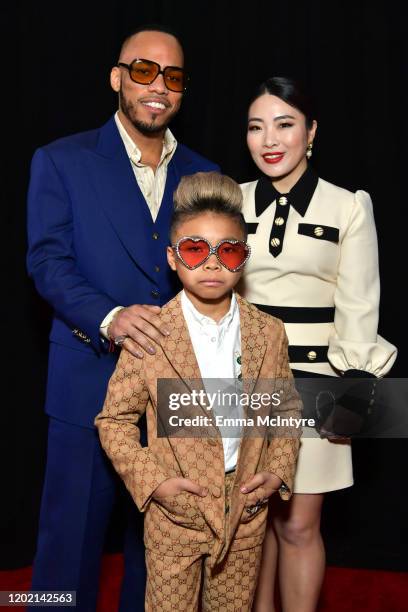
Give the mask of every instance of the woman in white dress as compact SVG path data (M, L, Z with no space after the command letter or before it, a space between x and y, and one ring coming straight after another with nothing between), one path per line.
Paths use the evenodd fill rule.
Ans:
M377 335L379 304L379 277L376 233L370 195L362 190L353 193L320 179L309 165L317 124L308 100L293 80L274 76L261 85L249 108L247 142L252 158L263 175L259 180L241 185L244 198L243 214L248 225L251 252L240 291L249 301L284 321L289 341L289 357L295 375L366 376L381 377L389 371L396 357L396 348ZM325 554L320 531L320 517L324 493L353 485L351 446L348 440L321 439L303 434L293 495L290 503L282 503L273 496L256 601L253 608L255 612L273 611L274 575L279 573L280 595L284 612L312 612L316 607L324 574Z

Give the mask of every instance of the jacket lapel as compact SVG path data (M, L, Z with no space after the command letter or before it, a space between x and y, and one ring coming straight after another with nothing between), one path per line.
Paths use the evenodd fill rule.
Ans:
M171 331L170 335L161 341L163 352L171 366L190 390L202 391L204 387L200 371L181 306L181 292L163 308L161 314L161 319ZM257 381L264 357L267 344L262 329L264 325L262 315L258 310L236 293L240 314L241 344L242 377L245 382L245 392L250 393ZM203 405L203 410L208 414Z
M207 523L220 537L224 528L224 511L222 494L224 459L222 440L218 427L214 426L204 426L201 431L197 428L197 438L194 445L194 451L195 457L211 457L212 469L209 470L205 461L199 461L197 481L204 483L211 488L216 485L219 489L218 498L213 498L210 492L206 498L198 497L196 502ZM171 330L171 334L162 341L162 350L172 370L186 384L186 390L199 392L205 390L200 371L181 306L181 292L162 309L161 319ZM177 456L178 438L172 438L170 442ZM207 417L209 413L200 403L197 410ZM181 437L181 456L185 456L185 445ZM187 470L191 470L191 465L187 459L186 464ZM187 412L186 416L195 416L195 414ZM211 471L217 470L216 471L211 478Z
M162 341L162 347L164 355L174 371L185 382L187 389L201 391L204 387L199 368L182 310L180 293L163 308L160 319L171 329L171 334ZM242 369L242 378L250 381L244 391L250 393L259 377L267 346L267 342L263 333L264 322L262 314L253 306L236 294L240 313ZM255 472L264 443L263 438L256 438L247 436L241 439L235 478L237 485L248 479ZM244 502L244 496L239 493L239 486L234 486L230 511L229 532L226 536L227 540L235 532L243 510ZM207 509L205 499L197 501L212 527L218 532L220 526L211 518L213 510L211 505ZM222 451L222 445L218 428L214 427L217 438L217 449L211 447L212 453L217 452L217 457ZM203 413L208 414L203 406Z
M113 117L108 121L99 131L99 138L91 153L98 156L98 165L91 164L90 172L95 171L93 184L102 207L123 246L138 266L155 282L157 275L154 269L156 259L155 250L163 246L163 240L167 245L168 239L167 235L171 215L173 208L172 203L173 193L183 175L191 173L193 164L189 151L179 144L168 166L165 189L157 220L153 222L150 211L134 175L131 163ZM157 231L161 237L159 241L153 240L152 236Z
M240 313L241 341L242 379L255 382L258 377L263 361L267 344L266 340L262 331L264 325L262 313L246 301L240 295L236 294ZM252 383L250 389L254 388Z
M262 329L264 325L261 313L253 306L237 294L237 298L240 311L241 343L242 377L244 384L243 391L250 395L258 379L267 346L267 342L263 333ZM255 438L250 436L243 436L241 440L236 470L236 480L243 481L252 474L255 467L248 459L249 455L248 451L250 446L252 451ZM247 417L253 417L253 414L248 412Z
M163 321L171 331L170 336L164 338L162 345L163 352L169 362L179 377L190 391L205 391L199 367L191 340L186 322L182 311L181 300L181 292L163 308L160 316ZM220 437L219 429L214 425L212 432L216 437ZM206 417L209 414L205 406L200 403L201 409Z
M253 306L236 293L236 295L240 311L241 341L242 369L242 376L244 383L243 391L250 394L258 380L267 347L267 342L263 332L264 324L262 314ZM243 511L245 498L239 491L239 487L255 473L264 442L262 437L242 436L239 450L235 478L235 484L231 500L230 517L230 530L227 536L227 542L234 533L240 520ZM253 417L253 414L248 413L247 417Z
M152 238L154 226L148 207L135 178L132 167L113 117L100 129L98 142L94 151L98 158L94 183L99 195L99 200L104 211L124 248L139 267L153 279L155 278L153 266L155 259L153 250L154 246Z
M165 355L180 378L185 379L199 379L202 385L200 370L197 362L186 322L183 315L181 303L181 292L175 298L162 308L161 317L162 321L171 329L171 334L163 339L161 344Z

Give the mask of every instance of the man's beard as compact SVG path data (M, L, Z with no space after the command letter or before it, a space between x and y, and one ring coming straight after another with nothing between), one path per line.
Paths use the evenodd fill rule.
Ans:
M156 134L164 131L176 112L174 112L169 116L166 119L163 123L158 123L155 121L159 118L153 115L150 123L137 119L133 103L126 99L121 88L119 92L119 99L120 107L123 113L136 129L142 134L147 136Z

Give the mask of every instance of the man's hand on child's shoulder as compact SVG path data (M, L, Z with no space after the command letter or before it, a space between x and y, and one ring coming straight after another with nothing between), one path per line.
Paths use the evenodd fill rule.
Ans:
M162 498L178 494L185 491L204 497L208 494L208 490L188 478L177 477L173 477L162 482L154 491L151 498L158 500Z
M245 507L247 508L251 508L267 502L270 496L278 491L283 481L276 475L269 472L258 472L248 481L241 486L240 492L246 494Z
M136 357L142 359L145 352L151 354L156 354L155 345L160 345L162 338L167 336L171 333L167 326L163 325L158 315L161 311L160 306L135 304L131 306L123 308L117 312L109 325L107 332L110 339L117 345L123 347Z

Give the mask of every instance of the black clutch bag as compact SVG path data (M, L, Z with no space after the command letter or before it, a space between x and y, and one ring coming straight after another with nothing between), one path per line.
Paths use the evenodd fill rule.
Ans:
M295 372L297 390L301 395L303 403L303 418L314 419L316 430L322 438L347 438L362 435L371 428L375 419L375 411L377 378L366 372L350 370L342 377L333 377L298 371Z

